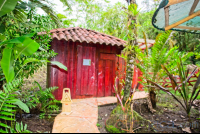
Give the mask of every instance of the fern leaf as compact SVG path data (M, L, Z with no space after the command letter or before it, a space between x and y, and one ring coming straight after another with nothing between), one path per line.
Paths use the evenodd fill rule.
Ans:
M15 119L8 117L4 116L0 116L0 119L9 120L11 121Z
M0 133L8 133L8 132L1 129L0 128Z
M5 85L3 85L4 92L7 93L9 92Z
M17 111L6 107L2 107L1 110L4 111L10 112L14 112Z
M0 123L0 126L7 128L9 128L11 127L3 123Z
M3 111L1 112L0 113L1 115L14 116L14 114L12 113L7 112Z
M24 130L22 121L21 123L21 130L23 131Z
M4 100L7 98L2 94L0 94L0 98Z

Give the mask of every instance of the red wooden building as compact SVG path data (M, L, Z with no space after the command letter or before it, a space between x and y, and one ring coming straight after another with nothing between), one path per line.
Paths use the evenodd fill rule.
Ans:
M73 28L67 28L57 29L51 30L53 40L51 43L51 47L58 55L54 58L50 60L54 61L58 61L64 64L69 69L66 71L62 70L56 67L57 66L48 65L47 83L48 87L55 86L60 87L54 93L56 99L61 100L62 98L63 88L70 88L71 92L72 99L80 98L93 97L100 97L109 96L113 95L114 91L113 87L115 78L119 69L121 72L125 72L124 61L116 55L120 54L126 44L126 42L118 38L101 33L95 31L77 27ZM123 75L120 77L124 77Z

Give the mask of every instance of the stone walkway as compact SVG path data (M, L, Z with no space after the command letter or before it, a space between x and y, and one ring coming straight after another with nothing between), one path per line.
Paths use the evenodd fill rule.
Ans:
M68 115L60 114L55 118L52 132L55 133L100 133L96 125L98 120L98 106L111 104L116 103L117 103L117 101L116 97L104 97L100 98L93 98L85 99L71 100L73 101L71 105L72 110L71 114ZM135 99L146 98L148 94L147 94L144 92L136 92L134 95L133 99Z

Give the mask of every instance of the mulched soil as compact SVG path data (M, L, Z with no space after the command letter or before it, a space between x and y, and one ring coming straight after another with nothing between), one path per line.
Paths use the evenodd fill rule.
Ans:
M54 124L54 120L53 116L51 119L41 119L40 120L39 115L33 114L27 114L22 116L24 117L21 120L19 117L15 117L17 118L17 122L21 122L22 120L23 124L27 124L28 128L27 126L27 130L32 131L34 133L50 133L52 132L53 122Z
M109 133L105 128L105 122L109 117L114 108L118 105L114 104L112 105L102 106L98 108L98 125L97 125L100 132L103 133Z
M190 127L192 129L190 129L192 133L199 133L200 131L200 120L198 119L200 116L198 107L193 107L191 111L191 123L189 123L189 119L186 114L182 107L176 102L173 99L166 95L163 95L158 101L157 106L156 113L152 114L148 109L146 104L140 101L134 101L133 109L136 111L144 118L151 121L152 122L148 124L144 124L145 126L149 126L149 130L145 128L145 133L146 132L153 133L157 132L158 133L182 133L188 131L183 129ZM99 113L98 124L97 123L100 132L103 133L108 133L106 129L105 128L105 123L106 121L109 117L111 113L116 106L116 103L115 105L111 105L99 107L98 112ZM136 130L137 133L144 132L141 127L141 129ZM138 128L138 125L137 127L134 128Z

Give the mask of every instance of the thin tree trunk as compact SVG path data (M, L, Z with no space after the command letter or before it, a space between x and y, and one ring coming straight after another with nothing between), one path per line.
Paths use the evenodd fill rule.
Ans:
M150 95L150 99L152 104L152 106L155 110L156 106L156 92L155 94L154 90L151 90L149 94Z
M129 51L125 53L127 53L127 60L126 73L125 84L124 91L123 104L125 104L125 102L129 99L130 95L130 94L132 83L134 70L132 69L134 68L133 64L135 60L134 60L136 57L134 49L133 51ZM136 16L129 15L128 18L128 27L132 27L134 28L130 31L129 32L129 37L130 37L132 38L128 39L128 46L130 45L132 46L137 45L137 30L135 26L136 20ZM130 4L136 4L136 0L129 0L131 1L127 0L131 3L127 3ZM131 34L134 33L134 35ZM133 23L134 22L134 25Z

